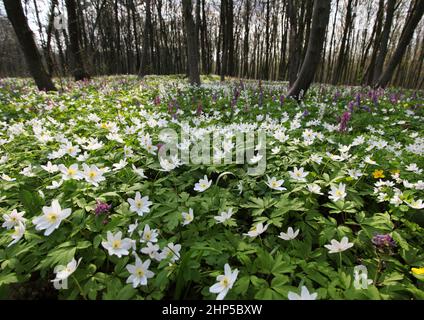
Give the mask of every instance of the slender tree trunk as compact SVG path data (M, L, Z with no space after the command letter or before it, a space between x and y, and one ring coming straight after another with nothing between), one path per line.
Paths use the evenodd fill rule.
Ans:
M209 66L209 49L207 35L207 19L205 5L205 0L201 0L202 15L202 19L200 27L201 46L202 50L201 51L202 69L205 74L209 74L210 73ZM200 2L199 5L200 7Z
M368 85L372 85L374 72L375 62L377 57L378 49L381 37L381 33L383 21L384 11L384 0L380 0L379 3L379 7L378 9L374 32L375 36L374 44L370 62L369 67L366 74L366 82Z
M289 43L289 71L288 69L289 84L291 88L296 80L300 62L301 52L301 42L298 22L296 0L288 0L288 12L290 24Z
M72 58L72 64L71 62L72 69L72 73L76 81L83 80L89 78L89 76L84 66L81 50L79 42L80 34L80 29L78 21L77 10L76 4L75 0L65 0L68 17L68 26L70 42L70 50Z
M312 82L320 60L324 43L325 33L329 20L331 0L314 0L312 23L307 52L298 77L296 81L289 91L288 96L292 97L298 100L302 99L304 97Z
M221 69L220 71L221 75L221 81L225 81L225 75L227 74L228 58L228 43L227 22L227 16L228 0L221 0L221 6L220 17L221 23L220 23L222 40L222 44Z
M330 40L330 46L328 62L328 71L327 73L328 77L327 78L329 82L330 80L330 76L332 75L333 69L333 49L335 46L335 41L334 37L335 35L336 25L338 13L339 4L339 0L336 0L336 4L334 20L332 26L332 32Z
M288 23L287 14L287 7L285 1L283 4L283 13L281 17L281 41L280 54L279 75L279 80L283 80L285 79L286 71L286 67L287 65L286 60L287 38Z
M200 85L199 60L198 35L197 30L198 30L195 26L194 20L192 14L192 9L193 9L191 0L182 0L182 7L185 27L187 50L187 62L189 74L189 80L192 85Z
M151 51L152 50L151 45L152 33L151 10L151 0L145 0L146 13L145 16L145 23L143 41L143 49L142 53L141 66L139 72L139 76L142 77L146 75L151 74L153 70Z
M262 75L260 79L267 79L269 75L269 69L270 49L270 0L266 0L265 10L266 12L265 21L266 19L265 30L265 60L264 67L261 71Z
M47 31L47 38L45 52L45 56L47 64L47 68L49 75L53 75L54 63L51 53L51 42L53 34L54 14L54 10L56 5L56 1L52 1L51 3L48 21Z
M233 0L227 0L227 12L226 10L227 15L226 20L227 18L226 28L227 26L227 46L228 54L227 69L226 69L229 76L234 76L235 63L234 56L234 9Z
M34 39L34 35L28 25L28 23L24 13L22 5L20 0L3 0L8 18L10 21L16 34L18 41L24 54L29 71L34 79L39 90L50 91L57 91L48 73L43 65L41 57Z
M337 84L341 78L346 61L346 52L347 40L349 32L351 27L352 21L352 6L353 0L348 0L347 10L346 17L343 34L339 51L339 55L338 55L336 67L335 67L332 80L332 84Z
M246 0L245 8L244 21L244 30L245 34L244 34L243 55L243 75L244 77L248 77L249 71L249 41L250 21L250 0Z
M420 0L417 0L411 16L407 21L402 33L395 51L393 55L389 61L386 68L384 72L379 79L376 85L378 87L386 87L390 81L396 68L400 63L409 43L410 43L414 32L424 13L424 1Z
M388 0L387 5L386 13L386 17L381 37L381 40L379 44L379 48L374 69L373 84L375 85L382 73L385 59L387 54L389 38L395 9L396 0Z
M141 62L139 44L139 36L137 30L137 21L136 10L134 2L134 0L129 0L130 2L131 11L132 17L133 30L134 34L134 39L136 51L136 63L135 70L139 71L140 70Z

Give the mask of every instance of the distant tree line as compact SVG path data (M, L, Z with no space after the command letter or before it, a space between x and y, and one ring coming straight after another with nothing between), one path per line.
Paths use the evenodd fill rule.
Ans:
M219 74L223 80L226 76L269 80L288 80L293 92L306 89L305 85L313 81L335 84L382 86L391 85L422 89L424 84L423 68L424 54L424 0L199 0L3 0L4 6L3 15L7 15L11 23L0 17L0 76L26 75L28 71L46 73L40 77L72 75L78 80L105 74L187 74L193 83L200 83L199 74ZM55 20L60 13L67 17L66 28L55 28ZM26 69L19 56L34 64ZM32 29L23 21L25 17L34 21ZM28 39L31 31L35 34L35 42ZM301 90L294 90L297 85ZM40 57L40 63L35 62Z

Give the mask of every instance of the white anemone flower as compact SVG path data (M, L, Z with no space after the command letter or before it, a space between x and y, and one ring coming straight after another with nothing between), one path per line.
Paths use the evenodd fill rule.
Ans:
M210 287L209 291L212 293L218 293L216 300L223 300L227 294L228 292L233 286L237 278L239 272L238 269L236 269L232 271L231 268L227 262L224 267L224 275L220 275L216 277L217 283Z
M344 236L340 242L334 239L333 239L329 242L332 243L324 246L329 250L329 253L339 253L344 251L347 250L353 246L353 243L349 243L348 237Z
M128 255L129 253L129 249L133 247L133 240L126 238L122 239L122 232L120 231L115 234L111 234L113 233L109 231L107 233L107 241L103 241L102 244L103 247L108 250L109 255L115 255L119 257L119 258L123 256L124 255Z
M77 262L74 257L66 266L60 265L56 266L54 270L56 274L56 275L55 279L51 280L51 281L56 289L67 289L67 279L75 272L79 265L82 259L81 257Z
M143 217L144 213L149 213L150 211L150 205L153 203L150 201L148 196L141 197L141 196L140 192L136 192L135 198L133 199L131 198L127 199L127 200L130 205L130 211L135 212L139 215Z
M208 180L207 176L205 175L203 179L200 179L198 183L195 184L194 190L199 192L203 192L208 189L211 185L212 184L212 180Z
M144 262L141 260L136 256L136 260L134 265L130 264L127 265L126 268L130 274L131 275L127 278L126 283L131 283L133 287L133 288L137 288L139 285L143 286L147 285L148 279L152 278L154 275L154 273L148 269L152 260L148 259Z
M288 294L288 299L291 300L316 300L317 296L317 293L310 293L306 286L302 286L300 295L296 293L289 291Z
M62 221L71 215L71 208L62 209L58 201L59 200L53 200L50 207L44 206L42 209L43 215L34 218L33 221L36 230L45 230L44 236L49 236L53 231L59 227Z
M287 233L281 232L279 236L278 237L286 241L289 241L294 239L298 236L299 232L299 230L298 228L295 232L292 227L289 227L287 231Z

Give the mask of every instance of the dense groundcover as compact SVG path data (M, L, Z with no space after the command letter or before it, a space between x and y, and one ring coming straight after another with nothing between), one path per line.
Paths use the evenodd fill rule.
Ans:
M206 77L202 88L192 88L176 77L151 77L141 81L134 77L109 77L78 84L62 81L62 94L38 93L29 81L11 79L1 80L0 88L0 298L116 299L292 299L301 298L332 299L424 299L424 176L424 118L422 93L398 89L374 92L368 88L315 86L301 105L285 97L286 85L281 83L235 82L221 83ZM211 132L224 132L224 155L235 151L233 133L259 129L266 133L266 171L258 175L248 175L249 164L182 164L176 159L161 167L157 153L164 143L157 134L164 128L173 128L179 132L190 127L191 135L177 145L181 149L188 148Z

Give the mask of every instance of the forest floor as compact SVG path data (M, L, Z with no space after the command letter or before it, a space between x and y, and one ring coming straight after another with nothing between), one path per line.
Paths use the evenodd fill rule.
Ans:
M215 77L204 77L201 88L190 87L180 76L151 76L142 81L132 76L94 78L86 82L56 81L61 93L39 93L29 80L0 79L0 298L29 298L41 295L72 299L213 299L217 298L246 299L424 299L424 177L424 124L423 93L402 89L372 90L368 88L314 85L302 103L285 98L287 83L232 80L222 83ZM26 289L36 282L41 292L28 296Z

